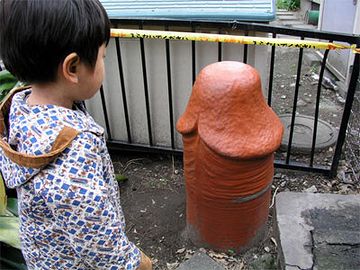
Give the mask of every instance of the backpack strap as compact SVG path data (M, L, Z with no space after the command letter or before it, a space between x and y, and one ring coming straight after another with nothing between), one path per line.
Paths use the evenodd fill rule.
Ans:
M11 148L11 146L7 143L5 139L9 124L8 121L9 113L12 99L15 93L19 92L25 89L27 89L30 87L22 87L11 90L9 93L0 104L0 146L4 152L7 157L15 163L21 166L36 168L40 168L48 164L57 158L71 143L80 132L75 129L67 126L63 127L56 138L54 143L50 152L42 155L31 155L23 153L18 152Z

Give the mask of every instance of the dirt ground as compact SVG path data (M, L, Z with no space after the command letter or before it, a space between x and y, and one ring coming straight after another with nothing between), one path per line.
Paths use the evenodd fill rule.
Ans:
M175 269L182 262L190 258L197 248L184 236L184 232L186 220L185 207L185 184L182 160L178 157L159 155L127 154L112 154L116 173L126 176L127 180L119 182L121 193L122 205L126 216L128 237L149 255L153 260L155 269ZM276 169L272 187L273 196L282 191L316 192L322 193L359 194L360 190L359 184L352 179L346 177L338 177L334 179L329 179L321 175ZM273 228L273 207L271 207L269 215L268 230L264 239L258 246L241 255L229 254L220 254L210 250L205 250L210 256L222 264L227 269L276 269L277 245ZM291 113L293 104L293 96L297 64L298 50L283 48L285 49L277 49L277 61L275 65L275 76L273 98L274 109L277 114ZM299 91L298 112L302 114L313 115L315 105L317 86L315 73L318 73L318 67L304 64L302 68L301 85ZM323 87L320 105L320 118L335 127L339 127L342 111L343 100L334 89L327 89ZM331 147L315 154L315 163L330 163L334 149ZM339 169L340 175L344 176L349 169L347 160L341 160ZM307 155L294 153L292 157L296 160L307 160ZM284 153L278 152L277 157L284 158Z
M146 252L154 261L155 269L175 269L178 264L191 257L196 249L184 236L184 232L186 220L185 209L185 181L183 177L182 161L179 157L165 156L158 156L131 155L122 156L113 155L114 164L116 172L126 176L128 180L120 183L122 205L125 213L127 224L127 234L129 238ZM338 178L331 180L321 175L276 169L272 189L273 195L282 191L297 191L301 192L314 190L321 193L355 194L360 192L359 185L344 183ZM276 264L277 246L272 225L273 219L273 206L269 212L268 231L264 240L255 248L241 255L225 254L218 254L210 250L206 252L229 269L260 269L252 266L264 257L270 265Z

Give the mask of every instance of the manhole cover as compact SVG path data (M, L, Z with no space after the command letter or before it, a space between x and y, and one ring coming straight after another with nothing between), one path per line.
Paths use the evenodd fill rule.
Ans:
M292 145L291 149L295 151L302 152L311 152L314 123L314 118L310 116L302 115L296 115L295 118L294 131L292 141ZM317 128L317 135L315 147L315 150L320 150L328 147L332 145L336 142L337 138L337 131L328 123L322 120L318 119ZM282 150L286 150L289 142L289 137L291 125L291 114L285 114L279 116L284 126L284 133L281 145Z

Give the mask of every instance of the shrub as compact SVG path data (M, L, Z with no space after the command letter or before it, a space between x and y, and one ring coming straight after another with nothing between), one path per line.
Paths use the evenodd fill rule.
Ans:
M278 9L295 10L299 8L300 8L300 0L277 0L277 7Z

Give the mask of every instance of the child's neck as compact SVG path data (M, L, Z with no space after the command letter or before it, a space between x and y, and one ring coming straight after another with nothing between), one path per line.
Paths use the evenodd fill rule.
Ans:
M74 100L66 96L66 90L65 92L63 86L56 83L47 83L45 84L32 84L32 91L27 100L28 105L52 105L61 106L72 110Z

